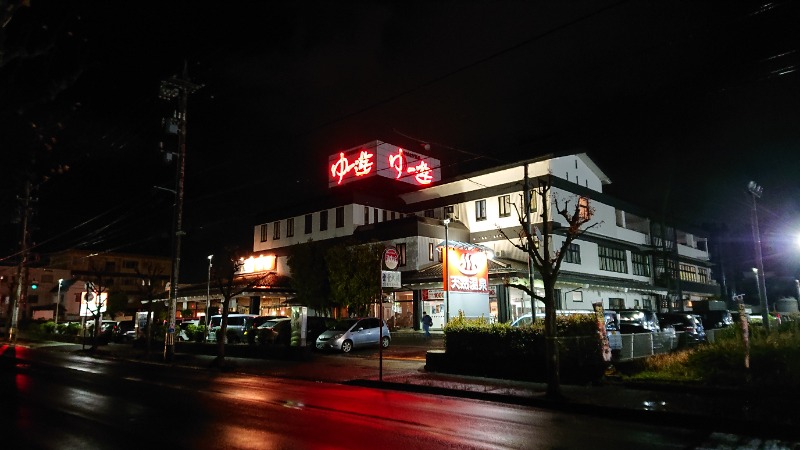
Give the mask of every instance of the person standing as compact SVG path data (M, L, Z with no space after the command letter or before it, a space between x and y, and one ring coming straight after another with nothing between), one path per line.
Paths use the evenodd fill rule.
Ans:
M425 333L425 337L430 337L430 328L432 325L432 320L431 316L428 315L425 311L422 320L423 329Z

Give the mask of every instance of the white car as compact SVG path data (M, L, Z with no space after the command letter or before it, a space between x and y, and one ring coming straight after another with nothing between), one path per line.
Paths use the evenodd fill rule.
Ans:
M376 318L350 318L340 320L330 328L319 335L316 341L316 348L320 350L333 349L348 353L354 348L373 345L381 345L384 349L389 346L391 339L391 334L384 320L381 332L380 319Z

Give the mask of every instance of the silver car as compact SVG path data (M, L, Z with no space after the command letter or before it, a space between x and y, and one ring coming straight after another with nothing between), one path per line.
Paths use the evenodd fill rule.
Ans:
M384 348L388 347L391 340L391 334L384 320L381 333L380 319L376 318L348 318L337 321L333 326L322 333L317 337L316 344L316 348L320 350L332 349L336 350L340 350L345 353L350 352L353 348L380 344Z

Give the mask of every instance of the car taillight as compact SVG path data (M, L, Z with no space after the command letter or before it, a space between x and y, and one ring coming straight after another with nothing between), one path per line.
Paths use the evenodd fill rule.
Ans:
M687 332L694 333L696 330L694 326L687 326L685 329Z

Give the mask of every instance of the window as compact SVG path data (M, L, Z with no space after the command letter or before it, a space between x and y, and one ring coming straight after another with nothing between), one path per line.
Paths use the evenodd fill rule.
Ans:
M445 206L443 209L443 213L444 219L451 218L456 218L455 213L455 209L453 205L449 205L451 206Z
M280 239L280 221L275 221L273 224L273 240L277 240Z
M104 271L107 272L115 272L116 270L116 265L114 261L106 261L105 263L105 267Z
M373 211L373 223L378 223L379 213L378 208L374 208Z
M625 308L624 299L622 298L609 298L609 309L616 310L626 309Z
M429 243L428 246L428 255L429 261L433 261L434 259L434 245L433 243Z
M369 223L369 216L370 208L367 206L365 206L364 209L364 215L363 219L364 221L364 225L370 224Z
M304 234L308 234L312 233L312 215L308 213L305 217Z
M340 228L344 227L344 207L337 207L335 211L335 224L336 228Z
M530 190L529 193L529 199L530 203L529 208L529 212L532 213L537 211L537 191L535 190ZM524 194L520 194L520 200L523 205L524 205L524 203L525 199L523 198Z
M294 235L294 218L289 218L286 223L287 227L286 237L293 237Z
M589 203L589 198L580 196L578 201L579 215L580 220L590 220L593 214L592 210Z
M652 299L646 297L642 299L643 304L643 308L647 310L653 310L653 304Z
M268 235L268 226L267 224L263 224L261 225L260 234L260 241L263 242L267 241Z
M709 269L707 268L698 268L698 282L706 284L708 284L709 280Z
M396 248L398 255L398 265L402 267L406 265L406 244L404 243L398 243L400 244L396 244Z
M485 199L483 200L479 200L475 202L475 208L476 220L479 221L486 220L486 201Z
M564 258L564 262L577 264L581 264L580 251L580 246L577 244L571 243L567 249Z
M637 252L632 252L632 267L634 275L643 276L650 276L650 256Z
M623 273L627 273L627 263L626 252L625 250L602 246L598 246L599 265L599 269L602 270Z
M123 262L123 267L126 269L130 269L134 270L138 268L138 261L132 260L126 260L124 261Z
M698 280L697 271L697 267L686 264L680 264L679 269L680 267L680 272L681 280L693 282L697 282Z
M430 218L434 218L435 217L433 209L429 209L424 211L424 217Z
M382 221L385 222L388 220L388 212L387 210L383 210L382 213Z
M320 226L319 230L322 231L326 231L328 228L328 210L324 210L320 212Z
M511 203L510 199L510 195L505 195L498 197L499 217L508 217L511 213L511 209L510 205Z
M573 302L583 302L583 296L581 291L574 291L570 292L565 293L565 300Z
M396 213L397 212L393 211L391 213L391 220L395 220L396 218Z

